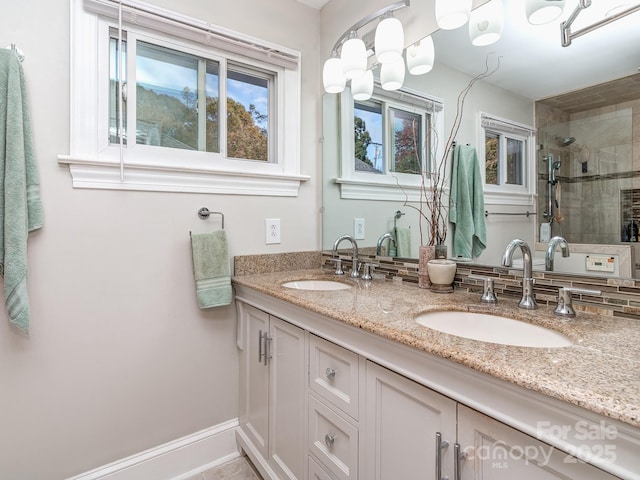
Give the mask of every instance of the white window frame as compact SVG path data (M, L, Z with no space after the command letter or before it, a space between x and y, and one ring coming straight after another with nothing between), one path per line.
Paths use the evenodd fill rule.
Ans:
M516 205L534 205L535 185L535 129L531 126L519 123L480 111L479 120L478 155L485 196L485 204ZM523 176L523 185L505 184L494 185L486 183L486 162L485 139L487 130L519 140L524 141ZM502 157L499 161L499 178L505 178L506 172L506 164ZM505 149L500 150L504 153Z
M226 158L224 154L131 144L123 148L108 143L109 27L118 26L118 0L71 0L71 62L70 155L58 155L59 163L69 165L74 188L165 191L277 196L297 196L300 184L310 178L300 173L300 117L301 95L300 52L295 51L134 0L123 1L122 27L127 33L128 85L135 85L135 38L152 43L220 62L220 72L224 72L226 60L275 73L274 96L276 104L269 113L274 118L275 158L270 162ZM128 108L127 128L135 129L134 109ZM135 101L129 88L128 102ZM221 75L221 91L226 77ZM227 147L221 143L222 152ZM136 21L129 22L133 15Z
M395 108L419 114L429 113L431 130L427 132L427 123L423 118L423 139L421 156L425 157L426 148L429 144L433 150L428 163L432 172L435 167L434 163L443 156L444 144L438 140L443 138L443 100L406 88L396 91L384 91L376 83L372 99L383 102L383 141L385 149L385 159L383 173L363 172L355 171L354 118L354 101L349 87L344 90L340 99L340 118L341 148L341 157L339 177L334 180L340 186L341 198L350 199L407 201L414 202L420 201L420 196L422 177L418 175L399 173L390 171L391 155L390 129L386 122L388 108Z

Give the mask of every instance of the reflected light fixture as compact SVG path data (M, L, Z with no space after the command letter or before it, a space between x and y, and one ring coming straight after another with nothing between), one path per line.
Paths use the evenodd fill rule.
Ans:
M323 83L326 93L341 93L345 89L347 81L351 80L351 92L355 100L361 101L369 99L373 93L374 83L373 69L379 67L383 85L388 90L398 89L402 86L405 74L405 65L403 57L404 43L404 30L401 22L391 14L397 10L409 6L411 0L399 0L368 15L348 29L336 42L333 48L331 57L325 61L323 69ZM374 35L373 22L377 22ZM362 39L357 36L360 32ZM431 69L430 65L425 72Z
M404 47L404 32L402 24L397 18L393 17L392 12L387 12L378 25L375 32L374 47L377 60L380 64L390 63L394 63L401 58Z
M504 22L504 13L502 0L490 0L489 2L472 11L469 22L469 34L471 42L474 46L486 46L495 43L501 38Z
M401 57L397 62L390 64L382 64L380 68L380 80L382 89L389 91L399 89L402 85L404 81L405 71L405 64L403 58Z
M529 23L535 25L539 25L548 23L558 18L562 13L564 8L565 0L526 0L525 6L526 14Z
M405 56L407 68L410 74L417 75L427 73L432 70L435 56L435 50L432 37L430 35L407 47Z
M367 70L364 75L361 76L352 80L351 85L351 91L353 99L357 101L364 101L370 99L372 95L374 82L373 73L371 70Z
M366 47L363 41L357 37L357 33L355 31L351 31L348 38L342 46L341 53L341 61L344 75L348 79L356 78L364 74L367 69L367 58Z
M324 88L327 93L340 93L344 90L346 82L346 78L344 75L341 61L337 52L334 50L331 57L325 61L323 69L323 82Z
M444 30L452 30L460 27L467 22L470 16L472 5L472 0L436 0L435 5L435 14L438 27Z

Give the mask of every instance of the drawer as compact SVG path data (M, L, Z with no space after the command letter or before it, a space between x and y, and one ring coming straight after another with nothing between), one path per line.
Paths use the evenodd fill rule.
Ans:
M309 378L311 391L318 397L335 406L358 421L359 380L358 355L332 343L311 334L310 339L310 374Z
M308 456L308 462L309 480L336 480L332 476L325 471L311 456Z
M309 394L309 450L338 480L358 479L358 429L339 416L328 407Z

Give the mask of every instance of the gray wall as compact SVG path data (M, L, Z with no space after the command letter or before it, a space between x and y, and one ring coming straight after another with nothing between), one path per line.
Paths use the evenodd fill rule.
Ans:
M195 214L201 205L224 212L231 255L311 250L320 248L319 183L320 87L319 12L292 0L237 0L230 2L152 0L157 5L302 51L302 173L311 176L296 198L269 198L192 194L85 190L73 189L68 168L57 163L57 154L69 154L69 0L25 0L4 3L0 20L0 48L15 42L26 54L24 66L30 100L36 151L40 171L45 223L43 229L31 235L29 242L29 285L33 327L28 338L10 328L3 307L0 313L0 479L59 479L82 472L237 417L238 368L235 341L235 311L232 307L201 311L196 306L188 233L208 230L218 223L200 221ZM268 246L264 243L264 218L281 218L282 244Z

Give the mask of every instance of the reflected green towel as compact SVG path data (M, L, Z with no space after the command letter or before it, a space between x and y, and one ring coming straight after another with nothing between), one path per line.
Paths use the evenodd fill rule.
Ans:
M39 191L39 177L32 144L31 126L23 68L13 51L0 49L0 218L0 272L4 278L4 295L6 309L11 323L28 333L30 318L30 312L27 287L27 243L28 233L42 227L42 209Z
M455 256L471 258L477 258L486 247L486 232L483 185L475 147L460 145L455 148L452 169L449 218L454 225L453 246Z
M396 227L394 234L396 241L396 255L393 255L399 257L407 258L411 257L411 230L408 228L404 228Z
M232 294L228 248L225 230L220 230L212 233L198 234L191 234L191 240L194 275L196 286L196 294L199 307L203 309L231 304Z

